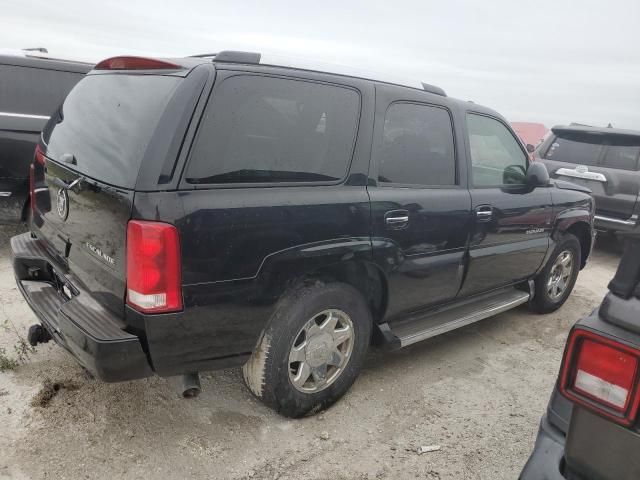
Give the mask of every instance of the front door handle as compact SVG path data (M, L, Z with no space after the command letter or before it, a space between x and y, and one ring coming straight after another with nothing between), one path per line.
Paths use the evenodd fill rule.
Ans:
M475 211L477 222L486 222L491 221L493 214L493 210L492 206L488 205L483 205L476 207Z
M409 223L409 212L406 210L393 210L385 213L384 218L385 224L387 228L395 230L400 229L406 228Z

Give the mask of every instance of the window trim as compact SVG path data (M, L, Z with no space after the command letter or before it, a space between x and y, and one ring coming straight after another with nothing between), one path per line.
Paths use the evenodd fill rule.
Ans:
M453 114L449 108L443 105L432 103L409 100L395 100L387 105L382 120L382 124L381 133L384 134L384 124L389 110L396 104L415 105L425 107L437 108L445 111L449 117L454 150L453 152L454 168L454 183L450 185L413 183L409 184L396 182L387 182L379 180L380 168L380 163L379 152L381 148L382 142L376 143L372 155L372 162L375 166L375 178L378 188L400 188L423 189L444 189L461 188L458 148Z
M227 71L233 73L223 76L218 82L218 79L214 82L200 116L180 177L179 190L197 190L220 189L292 187L313 187L330 186L344 184L349 178L360 132L363 104L363 95L359 89L351 85L324 81L303 77L299 77L266 73L257 73L249 71ZM342 178L337 180L325 181L269 182L223 183L191 183L187 181L186 177L193 154L202 130L203 120L209 106L214 101L216 92L224 82L235 77L262 77L296 81L323 85L350 90L356 93L358 97L356 124L351 145L350 155L347 161L347 167Z
M475 115L485 117L496 121L503 125L512 136L523 154L525 158L526 172L530 165L530 158L528 153L523 147L522 143L519 138L507 123L496 116L474 110L465 110L465 126L466 140L468 151L469 185L469 189L491 189L522 190L522 188L526 187L526 183L520 184L508 184L484 185L478 186L473 183L473 167L470 144L470 135L467 122L467 115Z

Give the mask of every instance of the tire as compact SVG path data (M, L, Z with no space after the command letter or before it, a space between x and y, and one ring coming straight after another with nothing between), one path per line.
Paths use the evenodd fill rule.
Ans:
M549 313L555 311L563 305L573 290L581 264L581 246L579 241L573 234L564 234L558 243L544 268L535 279L535 294L530 306L538 313ZM571 267L570 272L566 275L567 256L570 256Z
M267 405L284 416L296 418L316 413L330 406L345 394L358 376L370 343L372 327L372 316L364 298L354 287L343 283L317 283L302 286L285 295L278 303L262 334L250 359L243 367L244 380L250 391Z

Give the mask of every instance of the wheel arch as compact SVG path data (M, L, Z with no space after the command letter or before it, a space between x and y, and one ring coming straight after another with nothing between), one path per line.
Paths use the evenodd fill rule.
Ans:
M387 279L384 273L372 260L370 238L354 238L352 239L341 239L305 245L286 250L270 257L262 266L257 276L257 280L262 286L261 291L268 291L270 297L280 297L301 284L312 281L341 282L351 285L361 293L369 306L375 323L380 323L386 311L388 299Z
M554 240L557 241L562 234L569 233L577 237L581 247L581 262L580 269L584 268L593 246L593 234L592 217L589 211L580 209L581 210L568 210L560 213L556 218L556 222L554 230Z

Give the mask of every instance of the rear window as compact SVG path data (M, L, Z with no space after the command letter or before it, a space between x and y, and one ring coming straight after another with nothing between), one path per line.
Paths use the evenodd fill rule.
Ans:
M456 180L453 132L450 115L447 110L439 107L404 103L395 103L390 106L386 113L383 132L383 139L379 156L379 181L399 184L441 186L454 185Z
M557 136L551 143L545 154L545 159L576 164L583 165L597 165L599 157L601 153L603 142L602 137L592 135L566 134L568 135Z
M298 80L258 76L240 75L225 79L216 90L203 119L186 175L186 181L190 183L219 183L327 182L341 180L347 173L352 153L359 115L360 95L349 88Z
M610 146L607 146L603 160L603 166L610 168L629 170L638 170L638 159L640 155L640 145L626 144L619 142L611 142Z
M7 65L0 65L0 112L45 116L50 116L63 100L67 94L84 75L79 73L67 72L28 67Z
M73 154L76 164L73 168L82 173L109 184L133 189L144 153L162 114L181 79L177 77L165 76L109 74L88 75L69 93L59 113L51 119L45 130L44 139L48 144L47 155L55 160L64 154Z

